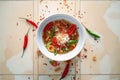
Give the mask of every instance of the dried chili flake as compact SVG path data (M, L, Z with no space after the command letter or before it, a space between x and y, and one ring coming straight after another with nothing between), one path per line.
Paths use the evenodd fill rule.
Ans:
M53 70L56 72L57 72L61 70L61 69L62 68L58 67Z
M39 25L39 22L37 22L37 25Z
M58 62L53 60L52 61L51 59L50 64L55 67L58 66Z
M80 9L78 12L78 15L80 15Z
M96 56L93 56L92 60L93 58L93 62L94 61L98 60L96 58Z
M60 8L57 8L57 12L59 9Z
M37 50L37 55L40 56L41 55L41 51L39 50Z
M90 51L93 52L93 50Z
M80 58L81 54L80 53L76 56Z
M42 64L47 66L47 63L44 63Z
M16 24L18 27L18 22Z
M51 12L49 11L48 11L49 13Z
M45 5L46 8L49 8L47 7L49 6Z
M42 1L44 0L40 0L40 4Z
M78 18L82 18L79 14L78 17Z
M43 58L44 58L43 54L42 57Z
M84 48L84 51L87 52L87 50L88 49Z
M73 66L73 63L71 63L71 66Z
M87 55L85 55L84 58L87 58Z
M58 4L63 4L61 2Z
M29 17L28 13L27 16L28 17Z

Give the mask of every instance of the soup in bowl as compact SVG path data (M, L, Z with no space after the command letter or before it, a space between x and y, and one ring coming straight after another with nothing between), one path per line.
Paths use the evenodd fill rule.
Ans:
M56 14L54 15L53 15L45 19L40 25L37 32L37 40L38 46L41 52L47 57L53 60L60 61L65 61L71 59L76 56L80 52L84 45L85 41L85 31L84 26L83 28L79 21L71 16L64 14Z

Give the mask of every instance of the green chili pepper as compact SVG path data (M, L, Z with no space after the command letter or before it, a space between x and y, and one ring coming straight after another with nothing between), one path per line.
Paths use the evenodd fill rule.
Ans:
M70 40L66 43L71 44L73 44L78 42L78 40Z
M81 23L85 28L88 33L95 38L100 38L100 36L99 35L94 33L90 30L82 23Z
M88 29L86 27L86 30L89 34L95 38L100 38L100 36L94 33Z

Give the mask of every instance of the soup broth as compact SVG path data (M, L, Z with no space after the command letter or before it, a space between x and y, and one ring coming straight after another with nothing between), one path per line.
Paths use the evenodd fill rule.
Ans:
M78 33L76 24L75 24L63 19L59 19L61 20L57 20L49 22L46 26L45 24L45 28L43 29L43 33L42 37L45 45L48 51L49 51L55 54L64 54L68 52L73 50L76 46L78 42L79 33L78 35Z

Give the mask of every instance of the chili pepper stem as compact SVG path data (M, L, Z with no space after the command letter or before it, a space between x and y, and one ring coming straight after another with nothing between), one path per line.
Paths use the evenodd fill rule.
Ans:
M19 17L19 19L23 19L27 20L27 18Z
M84 27L87 31L89 29L82 23L81 23Z
M61 80L62 80L62 78L58 79Z
M26 34L27 36L31 28L30 26Z
M25 50L25 49L24 47L23 52L21 58L23 58Z

